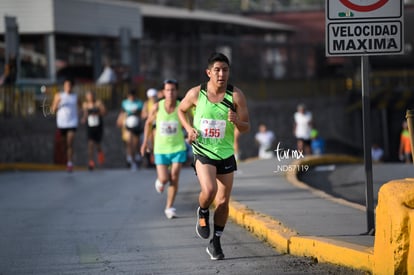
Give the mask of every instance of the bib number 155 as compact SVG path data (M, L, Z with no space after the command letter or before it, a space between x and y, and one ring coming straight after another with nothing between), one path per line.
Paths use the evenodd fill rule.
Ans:
M202 119L201 122L201 131L203 138L224 138L224 136L226 125L226 121L224 120L203 119Z
M220 137L220 129L216 128L208 128L204 129L204 135L205 137L216 138Z

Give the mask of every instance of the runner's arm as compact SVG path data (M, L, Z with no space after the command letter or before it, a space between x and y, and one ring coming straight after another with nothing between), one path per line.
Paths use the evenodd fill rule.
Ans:
M153 130L153 123L156 119L158 110L158 103L156 103L153 107L147 119L146 120L144 129L143 140L140 150L141 155L144 156L148 147L148 143Z
M57 111L59 106L60 100L60 94L58 93L57 92L54 96L52 104L50 110L52 114L55 114Z
M181 124L187 132L189 141L191 142L195 140L197 138L198 134L196 129L194 129L190 122L189 117L188 111L193 107L197 105L197 102L200 89L200 86L197 86L190 89L180 103L178 107L178 116L180 120Z
M88 111L87 110L87 104L85 101L82 105L82 115L81 122L82 124L86 123Z
M242 91L239 89L235 87L235 89L233 93L233 102L235 106L236 110L236 112L229 110L229 121L231 121L236 126L238 130L242 133L248 132L250 129L250 124L248 111L247 104L245 97Z
M99 110L101 116L102 116L106 115L107 111L105 106L103 102L100 100L98 100L97 103Z

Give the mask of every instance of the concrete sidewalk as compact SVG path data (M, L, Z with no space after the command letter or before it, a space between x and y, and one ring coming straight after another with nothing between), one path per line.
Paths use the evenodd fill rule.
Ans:
M297 256L313 257L320 262L327 262L341 265L361 270L372 271L374 236L367 235L366 215L362 206L329 196L322 191L311 188L295 179L288 179L285 172L293 169L295 165L291 160L279 161L275 159L269 160L252 160L240 163L236 172L230 208L230 218L234 221L274 247L279 251ZM4 164L0 164L0 170L64 170L65 166L21 164Z
M294 169L292 161L279 161L275 159L250 161L239 164L239 170L236 175L233 190L230 217L244 227L282 252L298 256L314 257L320 262L328 262L362 270L372 271L374 236L366 234L367 230L366 213L361 206L331 197L322 191L309 188L305 185L288 179L285 172ZM305 169L303 166L298 169Z

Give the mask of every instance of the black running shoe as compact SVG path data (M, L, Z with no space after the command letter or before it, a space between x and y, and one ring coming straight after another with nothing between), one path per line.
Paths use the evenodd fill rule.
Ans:
M204 239L208 239L210 234L209 217L209 211L205 212L207 213L202 213L200 209L200 207L198 207L197 212L197 217L196 232L199 237Z
M220 238L215 238L211 240L210 241L210 242L206 249L206 251L210 256L211 260L223 260L225 256L224 255L221 246L220 242Z

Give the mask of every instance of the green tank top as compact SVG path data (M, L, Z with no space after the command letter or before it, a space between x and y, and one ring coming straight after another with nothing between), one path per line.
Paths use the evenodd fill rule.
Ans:
M156 132L154 140L154 154L169 154L178 152L187 150L186 149L182 127L178 117L177 110L178 105L180 101L177 101L175 111L169 114L165 109L165 100L161 100L159 103L156 121Z
M192 146L194 155L195 154L203 156L216 160L226 159L234 154L234 124L228 121L228 111L230 107L233 111L234 109L232 93L233 93L233 86L228 85L223 100L218 103L213 103L208 100L207 93L206 82L201 87L196 108L195 109L193 124L194 128L198 131L199 135L198 137Z

